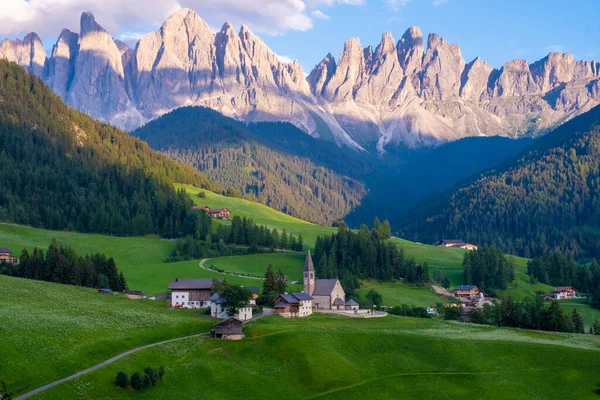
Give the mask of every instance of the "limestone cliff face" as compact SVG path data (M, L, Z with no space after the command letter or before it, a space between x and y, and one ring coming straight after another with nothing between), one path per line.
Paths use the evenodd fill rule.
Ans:
M520 136L538 134L600 103L600 63L588 61L575 61L570 54L552 53L531 65L523 60L511 60L497 70L478 58L466 63L458 46L435 34L428 35L426 43L419 27L410 27L397 42L390 33L385 33L376 47L363 47L357 38L348 39L338 59L329 54L306 77L298 63L282 63L263 41L243 25L238 32L227 22L216 35L196 13L188 9L181 9L168 18L158 31L146 34L133 49L114 39L98 24L91 13L82 14L79 34L63 30L47 59L41 40L34 32L20 40L4 40L0 45L0 56L16 63L42 78L69 104L95 117L128 129L134 129L147 121L175 108L187 105L201 105L215 109L226 115L245 121L289 121L315 137L322 137L357 148L377 147L382 151L388 146L402 143L409 146L432 146L467 136L488 135Z

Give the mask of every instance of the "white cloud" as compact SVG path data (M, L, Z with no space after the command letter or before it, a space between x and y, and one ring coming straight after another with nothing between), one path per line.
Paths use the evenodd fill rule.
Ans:
M311 13L314 18L325 20L329 20L330 18L330 16L319 10L313 10Z
M318 8L346 5L364 5L366 0L8 0L0 0L3 4L0 8L0 35L21 35L30 31L36 31L42 36L57 37L62 28L79 31L79 18L82 12L87 11L94 13L98 22L113 35L135 32L146 32L156 28L175 10L185 7L193 9L212 26L220 26L227 21L237 26L245 24L257 32L278 35L290 30L306 31L313 28L313 18L322 18L327 15Z
M279 61L283 63L287 63L288 64L293 63L294 60L291 57L283 55L280 55L276 53L274 54Z
M386 5L395 11L398 11L409 3L412 0L385 0Z
M447 0L434 0L432 4L436 7L447 3L449 1Z

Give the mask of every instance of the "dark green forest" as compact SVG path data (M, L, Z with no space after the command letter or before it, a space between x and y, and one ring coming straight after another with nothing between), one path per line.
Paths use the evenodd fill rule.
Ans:
M150 143L153 148L161 151L178 161L184 162L205 173L209 178L225 188L236 188L246 197L288 214L311 222L329 225L347 214L359 204L366 193L366 188L356 179L372 169L358 153L338 147L334 144L312 138L289 123L258 123L248 125L223 116L216 111L200 107L184 107L173 111L131 133Z
M57 230L63 229L121 235L139 235L157 233L169 237L179 236L181 225L191 205L191 200L183 193L177 193L171 184L178 182L210 187L206 177L191 167L178 163L163 155L152 150L148 145L109 125L101 123L68 107L40 80L16 65L0 60L0 188L0 220Z
M330 236L317 237L313 258L317 278L326 279L338 278L347 294L353 295L355 290L360 288L360 279L374 279L382 281L403 280L408 283L420 285L429 282L429 268L427 264L418 264L412 259L407 259L403 249L399 249L391 242L385 242L389 237L389 222L385 221L371 231L364 223L357 232L351 230L343 223L339 224L338 231Z
M103 254L99 253L84 255L80 255L73 249L67 246L61 245L53 241L44 255L44 250L35 248L31 254L25 249L21 252L19 265L4 264L0 266L0 273L13 276L25 278L93 288L109 288L115 291L122 291L128 289L127 283L123 273L119 271L113 258L108 258Z
M566 123L540 139L512 165L490 172L463 186L430 199L413 210L394 225L402 227L399 234L408 239L423 242L432 242L441 238L458 238L480 245L495 246L509 253L527 257L545 255L555 251L560 251L570 257L600 257L600 106Z

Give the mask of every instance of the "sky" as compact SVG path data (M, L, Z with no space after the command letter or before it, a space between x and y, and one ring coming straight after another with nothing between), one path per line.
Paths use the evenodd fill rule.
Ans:
M63 27L78 32L80 12L92 10L98 22L114 36L131 44L148 32L156 30L172 12L185 6L194 10L216 31L228 20L237 27L245 23L266 42L282 60L298 60L307 74L329 52L337 59L346 39L350 37L358 37L363 47L379 44L383 32L391 31L397 41L410 26L419 26L425 35L435 33L460 46L464 59L469 62L478 56L495 68L500 68L506 61L517 58L535 61L553 51L573 53L576 59L600 60L600 0L318 0L0 0L0 39L22 37L30 31L38 32L49 52Z

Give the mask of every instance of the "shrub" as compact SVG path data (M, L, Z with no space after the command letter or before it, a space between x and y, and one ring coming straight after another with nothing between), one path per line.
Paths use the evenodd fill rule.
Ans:
M145 374L142 377L142 388L145 389L146 389L152 386L151 380L149 376Z
M202 198L206 198L206 193L203 191L201 191L197 193L197 197Z
M163 382L162 381L163 377L165 373L165 370L163 366L161 365L159 368L158 373L158 377L159 381Z
M156 386L158 380L158 376L157 371L155 368L148 366L144 369L145 376L147 376L149 380L151 386Z
M131 387L135 390L140 390L143 388L142 377L139 372L135 372L131 377L131 383L130 381Z
M119 372L116 377L116 385L121 388L125 389L125 388L129 387L129 378L126 372Z

